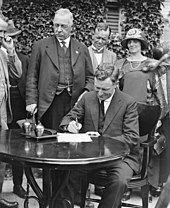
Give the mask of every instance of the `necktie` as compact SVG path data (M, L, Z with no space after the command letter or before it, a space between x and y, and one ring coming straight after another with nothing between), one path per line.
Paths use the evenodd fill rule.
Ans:
M99 105L99 120L98 131L101 135L102 133L102 132L104 124L105 119L104 104L104 100L102 100Z
M61 47L63 48L65 53L66 53L67 49L65 41L63 41L61 42L63 46Z

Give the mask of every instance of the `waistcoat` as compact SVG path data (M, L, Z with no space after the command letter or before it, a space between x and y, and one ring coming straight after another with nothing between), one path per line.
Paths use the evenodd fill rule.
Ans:
M67 49L66 53L65 53L63 48L61 47L59 43L57 43L58 56L59 64L60 73L59 76L59 80L58 87L56 93L57 95L61 93L63 90L69 86L71 87L73 83L73 72L71 64L71 56L70 45Z

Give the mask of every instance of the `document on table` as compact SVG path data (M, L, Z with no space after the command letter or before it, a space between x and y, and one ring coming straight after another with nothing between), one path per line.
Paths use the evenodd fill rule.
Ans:
M72 133L57 133L57 136L58 142L92 142L92 140L90 136L84 133L80 133L76 134Z

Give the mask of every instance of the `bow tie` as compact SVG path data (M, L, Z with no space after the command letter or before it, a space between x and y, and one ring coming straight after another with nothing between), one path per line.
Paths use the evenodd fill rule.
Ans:
M104 51L104 49L98 50L94 48L92 48L93 52L98 54L102 54Z

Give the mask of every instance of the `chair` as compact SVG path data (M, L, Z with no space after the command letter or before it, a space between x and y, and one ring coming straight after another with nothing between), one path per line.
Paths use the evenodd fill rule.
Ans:
M122 202L120 206L120 207L124 207L124 206L128 207L132 207L139 208L139 207L148 208L149 190L149 186L147 173L147 169L151 155L153 148L153 147L156 142L156 137L154 136L155 130L156 125L160 115L160 106L156 105L155 106L147 105L142 103L138 103L139 124L139 132L140 136L147 136L147 140L146 141L141 143L141 147L143 150L141 171L139 175L134 175L132 178L128 183L128 188L131 189L137 188L141 188L141 190L142 206L131 204L126 203ZM88 185L86 181L82 179L81 198L81 208L84 208L85 204L85 201L89 202L90 201L99 203L100 199L94 199L90 198L89 189L88 192L88 196L86 199L86 193ZM100 179L101 177L105 178L106 176L106 172L102 170L96 177L100 175ZM90 181L91 184L93 184L93 181Z

